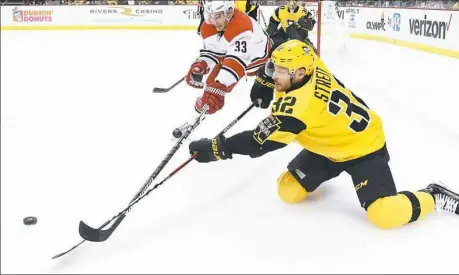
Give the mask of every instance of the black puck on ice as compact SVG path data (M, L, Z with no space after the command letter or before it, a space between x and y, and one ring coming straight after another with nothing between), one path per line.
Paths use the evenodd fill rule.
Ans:
M26 225L35 225L37 222L37 218L32 216L28 216L30 217L26 217L23 219L23 223Z
M173 134L174 137L176 138L180 138L182 136L182 132L179 128L175 128L177 129L174 129Z

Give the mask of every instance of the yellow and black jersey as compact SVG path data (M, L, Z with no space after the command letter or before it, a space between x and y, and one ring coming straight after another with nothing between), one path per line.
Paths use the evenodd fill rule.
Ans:
M380 117L372 110L358 97L354 94L328 70L320 59L317 59L312 75L286 92L275 92L270 116L262 121L255 130L241 133L227 139L227 143L232 153L257 157L266 153L283 147L291 142L295 141L309 151L323 156L335 162L343 162L359 158L381 149L386 142Z
M272 15L270 19L270 25L275 25L276 27L280 24L285 33L289 25L293 22L298 22L298 21L301 17L305 16L309 13L308 12L304 7L298 6L297 6L293 12L289 12L288 5L284 5L277 8Z
M255 20L258 21L257 16L258 18L258 9L259 5L257 4L252 3L252 1L250 0L238 0L236 1L235 2L235 8L243 12L251 17Z
M257 6L253 4L252 4L250 0L249 1L245 0L238 0L236 1L235 2L235 8L245 13L247 13L251 12L256 9Z

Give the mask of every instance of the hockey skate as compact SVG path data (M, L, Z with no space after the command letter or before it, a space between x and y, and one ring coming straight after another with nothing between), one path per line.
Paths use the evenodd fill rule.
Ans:
M439 183L433 183L428 185L425 189L421 190L422 191L429 193L434 196L435 204L435 209L438 211L444 211L454 213L459 215L459 195L446 188L442 183L438 184Z

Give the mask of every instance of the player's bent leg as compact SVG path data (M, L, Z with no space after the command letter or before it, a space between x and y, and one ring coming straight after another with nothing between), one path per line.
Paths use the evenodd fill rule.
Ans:
M302 150L288 165L288 171L284 172L278 179L278 194L282 201L289 203L294 203L302 201L321 184L326 181L339 175L342 171L341 166L320 155L310 152L306 150Z
M346 170L352 177L357 194L362 207L367 210L367 217L370 222L380 228L385 229L395 228L417 220L423 217L434 210L435 206L434 199L432 195L426 192L408 192L410 191L397 192L391 171L388 163L390 159L386 146L377 151L359 159L352 161Z
M291 204L300 202L304 200L309 194L306 190L295 178L289 171L286 171L280 175L277 182L277 187L278 195L283 202Z
M424 192L414 192L404 191L396 195L379 198L370 204L367 210L367 217L370 222L381 229L389 229L398 227L418 220L435 210L435 203L432 195Z
M420 219L433 211L444 211L453 213L459 215L459 195L440 184L432 183L422 190L413 193L408 191L399 192L396 196L391 196L378 199L369 205L367 212L367 217L372 223L381 228L387 229L397 227Z

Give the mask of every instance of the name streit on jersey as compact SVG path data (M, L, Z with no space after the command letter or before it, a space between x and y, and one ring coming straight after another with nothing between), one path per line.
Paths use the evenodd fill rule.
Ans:
M328 102L330 94L332 76L326 71L318 67L317 67L315 71L316 82L314 96L319 99L323 100L324 102Z

